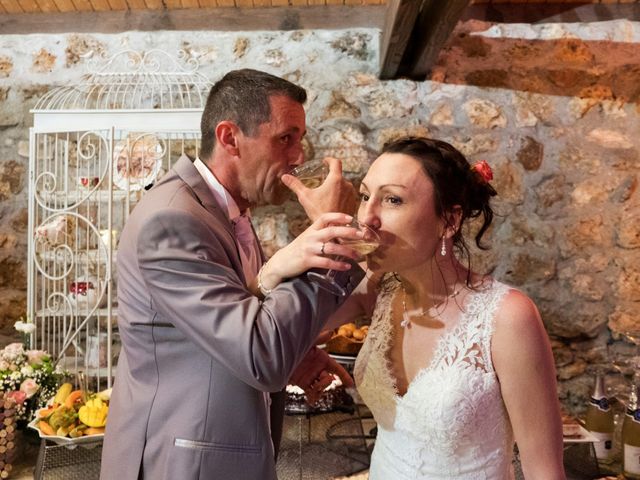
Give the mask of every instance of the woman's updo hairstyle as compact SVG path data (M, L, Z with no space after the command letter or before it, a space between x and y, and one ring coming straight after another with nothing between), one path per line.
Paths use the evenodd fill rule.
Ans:
M408 155L420 162L424 172L433 183L436 213L442 218L447 218L447 214L453 212L455 206L460 206L461 210L460 226L453 237L453 243L460 253L469 257L469 249L462 235L462 228L466 220L483 216L482 224L475 238L476 245L481 249L488 249L481 242L482 237L491 224L493 217L493 211L490 205L490 199L498 193L483 176L471 166L466 158L453 146L443 141L420 137L402 137L386 144L382 149L382 153L398 153Z

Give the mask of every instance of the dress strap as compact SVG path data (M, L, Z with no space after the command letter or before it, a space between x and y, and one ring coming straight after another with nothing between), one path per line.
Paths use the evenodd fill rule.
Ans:
M481 347L483 356L487 370L494 371L491 353L491 343L495 327L496 314L505 296L512 288L507 285L492 279L492 285L483 296L483 300L485 312L482 324L482 338Z

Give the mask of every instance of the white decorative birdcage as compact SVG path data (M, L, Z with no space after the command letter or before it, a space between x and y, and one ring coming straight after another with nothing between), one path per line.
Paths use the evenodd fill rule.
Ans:
M181 53L176 59L158 49L145 52L123 51L106 60L98 59L88 62L90 71L79 84L57 87L42 97L33 110L34 124L30 131L28 292L27 313L37 327L32 339L33 348L47 349L63 368L71 372L83 371L95 390L110 387L117 363L118 348L116 282L115 263L119 233L136 202L183 154L193 158L199 154L200 119L211 83L197 71L198 63Z

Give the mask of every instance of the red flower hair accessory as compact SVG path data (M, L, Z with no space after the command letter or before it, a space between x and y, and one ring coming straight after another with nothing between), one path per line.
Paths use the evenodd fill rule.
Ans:
M493 173L491 168L488 163L484 159L474 164L471 169L478 173L482 179L484 183L489 183L493 178Z

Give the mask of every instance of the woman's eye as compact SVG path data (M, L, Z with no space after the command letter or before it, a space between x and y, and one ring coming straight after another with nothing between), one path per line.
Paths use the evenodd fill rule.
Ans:
M403 203L401 198L394 196L389 196L384 199L387 201L387 202L393 205L399 205Z
M365 193L361 192L360 194L359 192L359 197L362 203L369 200L369 195Z

